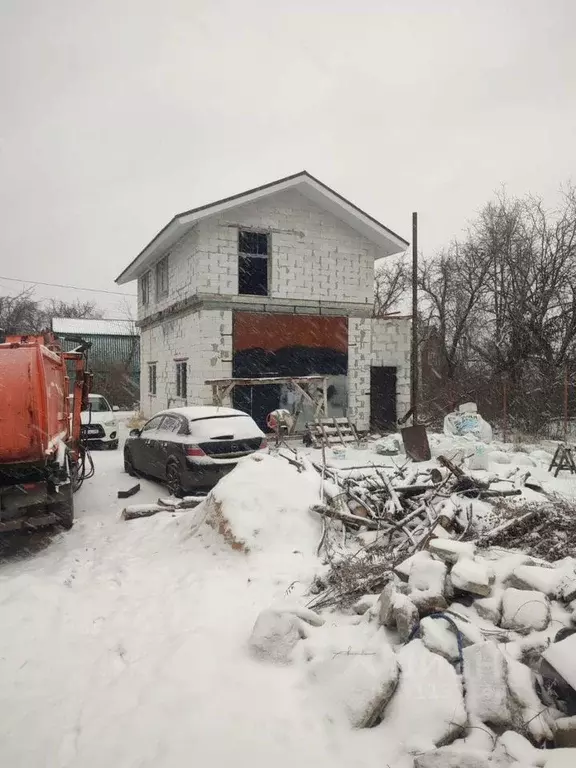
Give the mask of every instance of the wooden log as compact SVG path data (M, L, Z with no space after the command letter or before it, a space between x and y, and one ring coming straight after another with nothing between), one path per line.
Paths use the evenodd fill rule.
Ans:
M178 506L180 500L172 497L164 497L162 498L158 498L157 503L158 505L167 509L175 510Z
M334 508L324 505L319 504L311 506L311 510L323 516L338 519L346 523L352 524L355 526L365 527L373 530L377 530L381 528L378 522L372 519L353 515L352 513L344 513Z
M505 497L518 496L522 494L521 489L508 489L504 490L492 489L479 490L478 497L480 499Z
M446 456L440 455L437 460L439 464L440 464L450 471L457 479L464 478L465 474L461 468L456 465L450 460Z
M183 498L177 506L177 509L180 510L193 509L206 500L207 496L192 496Z
M161 506L174 511L190 509L194 508L207 498L207 496L189 496L181 499L170 497L159 498L156 503Z
M168 508L164 506L156 504L144 504L142 505L132 505L123 509L122 514L122 518L127 521L140 518L152 516L162 511L167 511Z
M402 505L398 496L397 491L393 487L390 480L384 471L377 469L377 474L380 478L383 484L386 488L397 512L401 512L403 510Z
M426 493L437 488L437 485L414 485L410 486L396 486L395 491L400 495L406 498Z
M542 512L542 508L539 507L516 518L514 518L501 525L479 538L477 543L482 544L486 543L496 538L500 535L515 527L530 521L533 518L537 516Z

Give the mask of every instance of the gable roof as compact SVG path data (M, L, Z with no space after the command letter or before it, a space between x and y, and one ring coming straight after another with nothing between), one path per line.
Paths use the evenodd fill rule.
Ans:
M95 335L118 336L134 336L138 335L138 330L133 321L118 319L94 319L60 318L56 317L52 319L52 328L53 332L59 335L64 335L68 334L77 335Z
M136 279L157 259L166 252L201 219L211 216L274 194L287 189L295 189L325 210L329 211L376 245L380 250L382 255L388 256L404 250L408 245L407 241L314 177L305 170L297 173L238 194L175 215L118 277L115 282L121 285Z

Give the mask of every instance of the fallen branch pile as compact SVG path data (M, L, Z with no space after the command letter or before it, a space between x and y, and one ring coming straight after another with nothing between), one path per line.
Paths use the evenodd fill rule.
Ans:
M420 469L411 463L391 468L373 464L351 469L340 469L302 459L295 454L278 453L301 471L315 469L323 479L323 502L311 510L324 517L324 529L318 550L331 564L329 583L316 585L317 594L311 607L320 608L337 604L350 604L363 594L384 585L395 565L426 546L432 536L447 535L457 539L469 538L473 520L470 499L513 496L520 495L529 473L507 477L492 477L489 482L481 482L464 472L462 468L443 456L438 457L439 467ZM340 547L347 535L362 533L362 545L354 555ZM508 482L510 488L492 486Z
M479 539L479 545L495 545L512 549L519 549L527 554L549 560L557 560L567 556L576 557L576 507L572 501L559 495L549 495L546 500L513 505L502 499L494 507L493 518L496 525Z

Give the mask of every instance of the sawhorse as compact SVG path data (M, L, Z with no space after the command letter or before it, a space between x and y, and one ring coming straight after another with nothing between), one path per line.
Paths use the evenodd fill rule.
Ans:
M559 472L566 469L570 470L570 474L576 474L576 466L572 452L572 448L569 447L562 443L558 445L555 453L548 470L550 472L554 467L555 469L554 477L557 477Z

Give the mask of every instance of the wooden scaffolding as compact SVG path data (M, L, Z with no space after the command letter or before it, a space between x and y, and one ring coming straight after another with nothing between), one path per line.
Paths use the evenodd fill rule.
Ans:
M312 375L303 377L275 377L214 379L206 380L206 384L212 387L213 405L222 406L226 397L230 396L235 386L291 385L299 397L294 414L294 429L302 409L302 405L305 401L314 407L314 421L327 417L328 404L327 391L327 376Z

